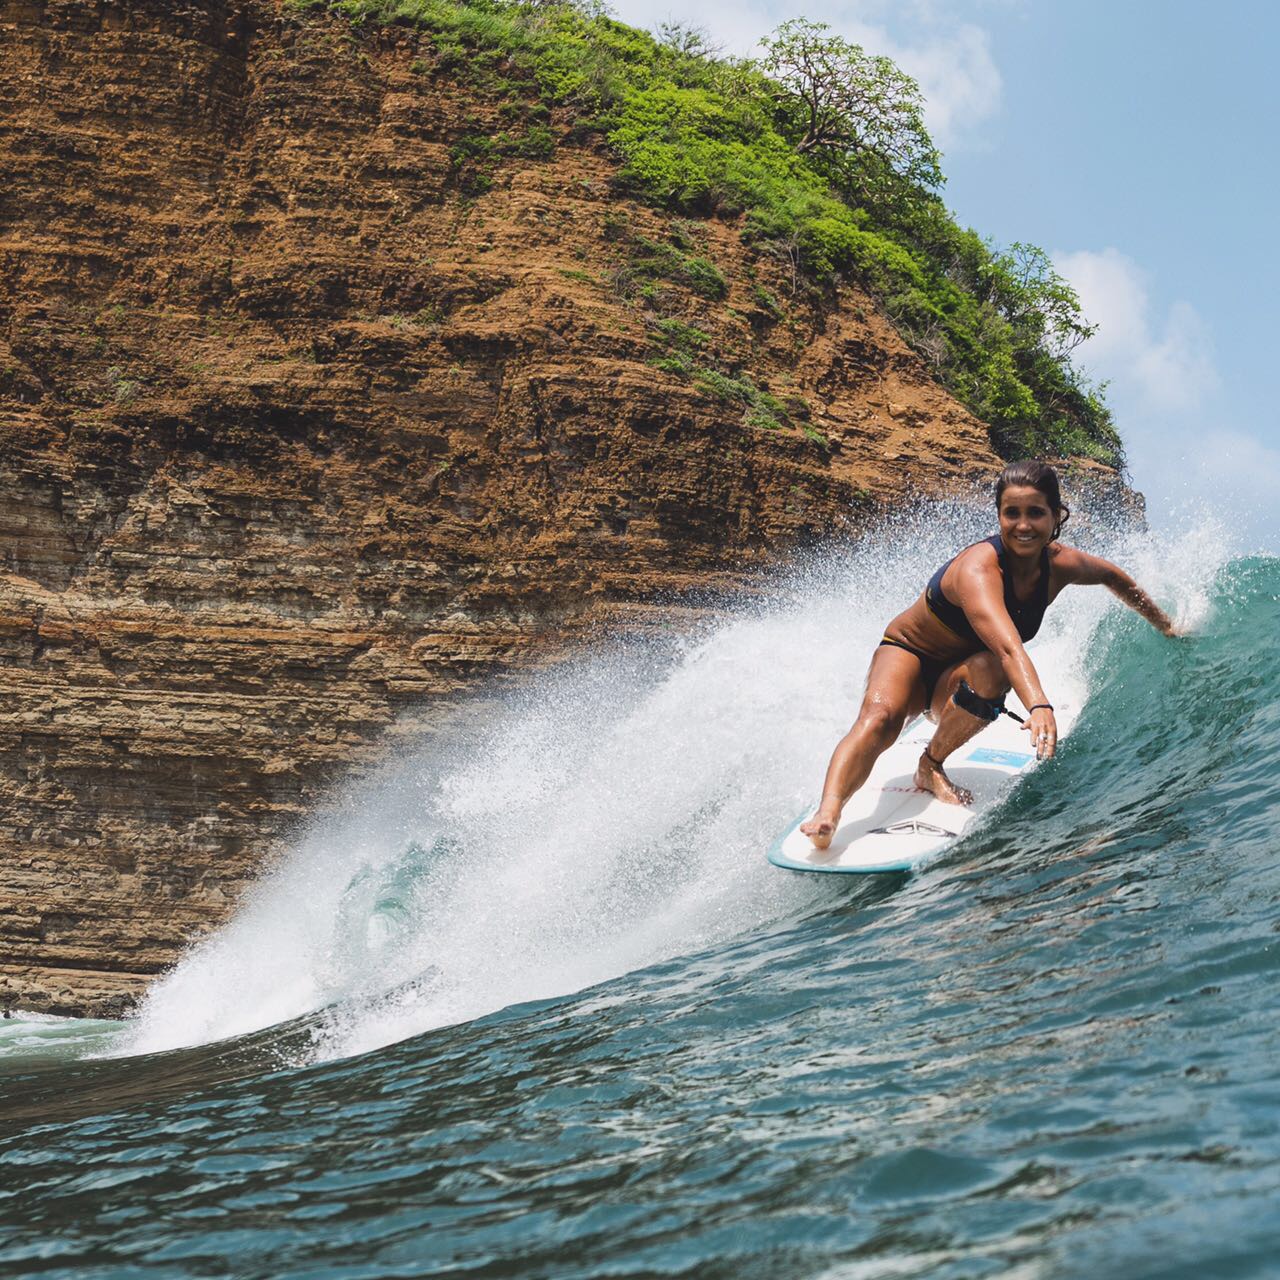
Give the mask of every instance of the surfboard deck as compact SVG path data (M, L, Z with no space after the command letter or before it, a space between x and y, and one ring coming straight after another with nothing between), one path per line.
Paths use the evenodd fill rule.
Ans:
M973 792L974 802L967 806L947 804L914 786L913 777L920 754L932 737L935 727L922 716L905 727L897 742L879 757L865 785L850 799L829 849L819 851L798 828L814 811L807 811L777 840L766 856L771 864L792 871L864 874L909 872L938 856L969 829L983 812L1009 790L1015 780L1037 764L1027 732L1006 716L986 727L947 760L946 773L956 784ZM1065 705L1054 707L1061 744L1075 719L1072 708Z

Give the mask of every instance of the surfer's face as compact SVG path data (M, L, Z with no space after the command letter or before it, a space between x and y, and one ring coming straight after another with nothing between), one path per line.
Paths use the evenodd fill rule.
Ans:
M1044 494L1031 486L1008 486L1001 496L999 512L1000 531L1004 542L1015 554L1038 554L1051 540L1056 521L1055 513Z

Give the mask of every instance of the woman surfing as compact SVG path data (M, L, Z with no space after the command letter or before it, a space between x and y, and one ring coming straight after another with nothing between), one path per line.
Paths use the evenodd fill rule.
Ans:
M1057 473L1044 462L1029 460L1011 464L1000 474L995 491L1000 533L964 549L936 571L918 600L890 623L871 661L865 694L856 722L833 752L817 813L799 828L819 850L829 848L846 802L865 782L876 759L896 740L906 720L922 712L938 727L917 766L913 783L946 803L968 804L973 796L949 780L943 767L948 756L1001 714L1006 693L1012 688L1029 713L1025 724L1040 760L1054 756L1057 740L1054 709L1023 646L1036 635L1048 606L1066 585L1104 585L1166 636L1178 635L1171 620L1125 571L1110 562L1057 542L1070 513L1062 503Z

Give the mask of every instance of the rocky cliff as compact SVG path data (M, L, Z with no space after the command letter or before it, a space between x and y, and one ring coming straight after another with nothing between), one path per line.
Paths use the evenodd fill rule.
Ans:
M847 530L902 493L951 491L997 468L985 429L932 381L870 299L851 287L821 298L794 291L783 265L751 255L733 221L677 221L620 196L610 154L570 118L547 115L537 131L439 70L427 41L402 28L356 37L344 23L293 17L276 4L143 0L0 0L0 1002L64 1012L118 1011L191 940L223 920L252 871L344 769L370 759L450 697L553 652L590 624L662 625L691 593L735 587L795 546ZM475 137L507 139L476 162Z

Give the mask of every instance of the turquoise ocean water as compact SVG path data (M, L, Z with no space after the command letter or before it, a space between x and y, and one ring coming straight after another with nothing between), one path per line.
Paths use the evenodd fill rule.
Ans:
M960 845L912 877L803 877L767 866L767 843L812 798L831 745L851 713L877 629L948 549L941 537L908 553L867 546L783 585L751 615L693 634L585 658L337 798L257 887L233 921L164 979L132 1023L79 1023L20 1015L0 1024L0 1273L52 1277L904 1277L1260 1277L1280 1275L1280 802L1280 562L1223 557L1212 529L1168 541L1115 542L1113 549L1196 633L1170 643L1093 591L1062 599L1034 652L1052 695L1083 707L1059 760L1034 772Z

